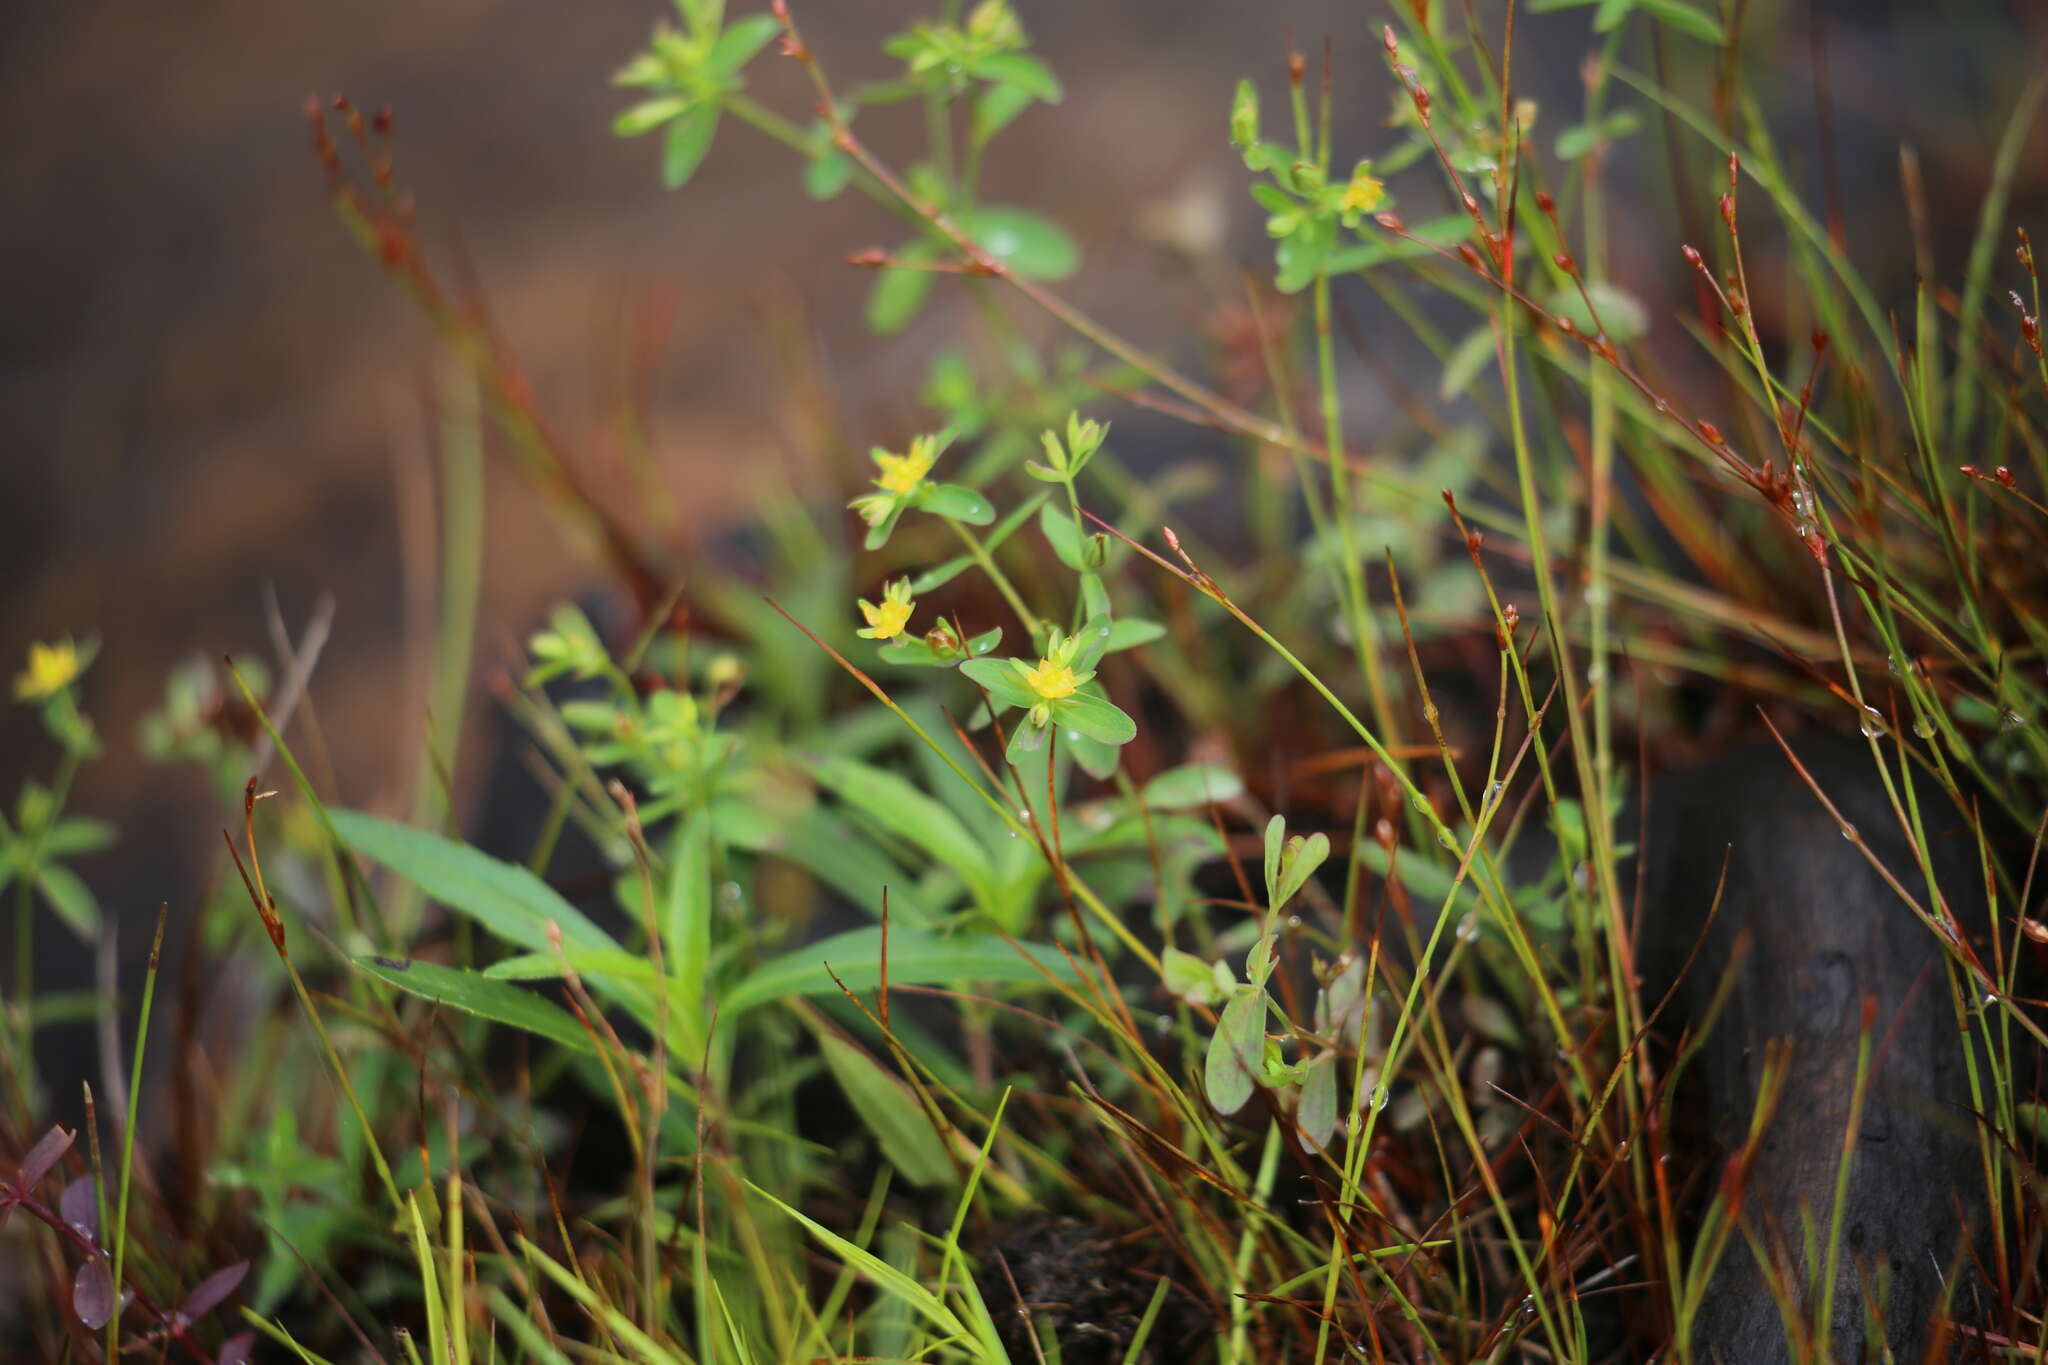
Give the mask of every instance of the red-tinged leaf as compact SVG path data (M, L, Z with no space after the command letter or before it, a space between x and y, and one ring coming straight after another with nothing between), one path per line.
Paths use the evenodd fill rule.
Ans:
M224 1342L216 1357L217 1365L250 1365L253 1355L255 1340L255 1332L243 1332L235 1335Z
M201 1318L234 1292L249 1271L249 1262L242 1261L224 1268L207 1277L189 1294L177 1313L178 1319L188 1324Z
M111 1270L104 1256L95 1254L80 1267L73 1286L73 1311L83 1325L94 1331L104 1328L114 1315L115 1297Z
M42 1180L69 1149L76 1134L56 1125L35 1144L21 1162L18 1179L19 1186L25 1193Z
M98 1203L96 1186L93 1178L87 1175L71 1182L63 1189L59 1202L59 1211L65 1222L83 1235L93 1240L98 1241Z

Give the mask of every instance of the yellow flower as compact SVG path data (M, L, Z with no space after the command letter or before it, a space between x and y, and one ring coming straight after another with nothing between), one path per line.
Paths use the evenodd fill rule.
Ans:
M28 701L42 700L54 696L72 683L82 671L84 663L76 646L70 639L55 644L31 643L27 666L14 680L14 695L17 700Z
M898 455L877 449L871 453L881 472L874 482L888 493L904 497L914 492L932 468L938 453L935 437L926 435L914 438L907 453Z
M1346 213L1370 213L1384 200L1385 190L1382 182L1370 174L1368 167L1365 163L1361 163L1344 191L1340 204L1341 210Z
M868 626L856 632L860 637L878 640L890 640L903 633L915 606L908 577L885 584L883 599L879 606L860 599L857 605Z
M1062 699L1075 693L1080 681L1069 664L1045 657L1034 669L1025 672L1024 679L1026 685L1039 697L1048 701Z

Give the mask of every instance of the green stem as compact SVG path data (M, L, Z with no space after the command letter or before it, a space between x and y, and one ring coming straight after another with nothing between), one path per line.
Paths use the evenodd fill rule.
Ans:
M167 905L160 910L147 968L131 1068L123 1133L120 1193L113 1228L113 1283L118 1287L124 1283L127 1218L133 1181L133 1157L144 1059L167 912ZM118 1302L107 1326L107 1360L118 1360L118 1335L121 1315Z
M1340 397L1337 386L1331 316L1331 286L1327 274L1317 274L1313 292L1319 388L1332 499L1332 516L1338 531L1342 562L1339 575L1345 604L1346 619L1376 725L1390 747L1398 748L1401 742L1380 661L1376 631L1360 558L1355 542L1351 510L1350 473L1345 460Z
M965 544L978 565L1015 613L1035 643L1043 634L1043 623L1031 610L1015 587L995 562L988 550L968 528L953 517L940 517Z

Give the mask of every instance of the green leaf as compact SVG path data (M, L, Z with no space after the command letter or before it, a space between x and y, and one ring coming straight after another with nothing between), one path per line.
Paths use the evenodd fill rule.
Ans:
M1460 395L1487 366L1496 360L1496 350L1492 328L1488 325L1481 325L1470 332L1455 346L1444 362L1439 388L1440 399L1449 400Z
M1669 28L1715 45L1725 44L1726 36L1718 20L1680 0L1635 0L1636 7L1655 18Z
M943 1143L913 1092L866 1053L831 1030L819 1030L819 1038L828 1068L865 1126L876 1139L889 1163L912 1183L925 1188L952 1183L955 1172Z
M1106 780L1113 776L1120 762L1121 754L1119 746L1102 742L1078 731L1069 731L1064 740L1066 751L1082 769L1097 779Z
M1040 530L1063 564L1078 572L1087 568L1082 551L1082 538L1076 528L1071 511L1048 501L1039 514Z
M336 809L329 812L334 831L347 847L413 882L426 896L469 918L504 941L538 952L550 952L547 924L558 923L565 946L617 950L618 943L528 869L492 858L467 844L359 812Z
M1176 997L1195 1005L1212 1005L1223 999L1231 984L1226 970L1220 983L1212 964L1202 958L1173 947L1167 947L1161 954L1162 979L1168 991Z
M701 809L691 812L676 824L670 853L669 892L663 929L669 968L681 998L677 1007L698 1018L703 1008L711 943L712 905L711 831L710 818Z
M1259 136L1259 106L1256 88L1248 78L1241 78L1234 92L1229 121L1231 142L1242 151L1248 152L1257 143Z
M833 199L851 182L855 171L854 162L835 146L813 157L806 163L804 174L805 191L812 199L821 201Z
M762 51L780 33L780 22L770 13L749 16L735 21L724 30L712 48L707 61L709 68L721 77L730 78Z
M692 177L710 148L720 116L720 108L716 103L704 102L694 106L671 123L665 138L661 177L663 185L670 190L679 189Z
M1135 738L1137 731L1136 723L1130 716L1105 698L1079 691L1056 705L1054 718L1056 723L1105 744L1120 746Z
M870 329L878 335L892 335L904 329L922 309L935 283L935 273L919 268L891 268L881 272L869 297L866 316ZM934 258L934 251L924 243L913 243L897 251L897 259L911 266L930 263Z
M771 855L808 871L879 918L882 911L882 893L887 887L892 916L897 925L930 923L935 913L912 888L913 878L871 840L860 837L846 821L824 809L814 808L776 820L773 835L757 839L755 830L743 844L737 833L728 832L727 838L753 852Z
M1328 1144L1337 1129L1337 1097L1336 1054L1327 1052L1312 1060L1307 1066L1296 1107L1295 1123L1297 1135L1305 1146L1319 1150Z
M1276 949L1278 935L1269 933L1260 936L1246 956L1246 980L1252 986L1263 987L1272 975L1278 964Z
M1045 983L1048 978L1071 983L1077 972L1057 950L1043 945L1015 943L992 934L944 934L892 924L888 933L888 980L893 986L979 982ZM793 996L838 996L841 986L854 991L872 990L881 983L882 927L871 926L838 934L764 963L721 996L721 1019L728 1020L754 1007Z
M1276 287L1283 293L1296 293L1314 281L1334 243L1335 223L1333 219L1319 216L1305 219L1301 225L1281 240L1276 251Z
M1569 320L1583 335L1592 336L1603 330L1610 340L1618 344L1625 344L1641 338L1648 331L1649 315L1644 305L1631 294L1610 282L1594 280L1586 282L1584 298L1576 285L1568 285L1555 292L1546 302L1551 311Z
M1197 809L1234 799L1244 791L1243 782L1235 772L1215 764L1188 764L1162 772L1145 784L1140 798L1144 806L1153 810L1171 811Z
M101 850L112 845L117 838L114 826L107 821L85 816L72 816L61 819L44 832L38 850L40 856L47 860L60 860Z
M878 1257L826 1228L749 1180L748 1189L799 1223L850 1269L859 1272L883 1292L902 1301L926 1318L945 1340L974 1340L969 1328L916 1278L886 1263ZM978 1357L986 1362L1004 1359L999 1343L984 1344ZM583 1286L564 1269L558 1273L558 1281ZM522 1246L532 1247L522 1237Z
M87 944L97 943L102 918L100 909L95 897L83 881L69 869L57 863L45 863L36 869L37 884L50 908Z
M1031 104L1034 96L1017 85L999 84L986 87L975 100L972 117L972 134L975 139L984 144L1003 130Z
M1043 102L1056 104L1062 100L1063 93L1060 83L1049 67L1039 59L1025 53L1012 51L993 54L974 63L970 69L972 75L980 79L1016 88Z
M920 490L920 509L931 514L945 516L976 526L987 525L995 520L994 508L982 494L965 486L950 484L924 484Z
M1040 699L1025 683L1009 659L976 659L960 664L960 671L991 694L991 698L1001 705L1028 708L1036 705Z
M1285 819L1276 813L1266 826L1264 869L1269 908L1276 913L1298 892L1312 874L1328 857L1330 846L1328 836L1320 832L1307 836L1285 837Z
M681 96L664 96L643 101L629 108L616 117L612 126L613 135L623 137L635 137L650 132L684 113L691 105L691 99Z
M366 956L353 959L356 966L402 991L496 1022L512 1026L581 1052L593 1052L590 1038L570 1013L533 992L473 971L433 963Z
M1109 635L1103 650L1105 654L1142 646L1163 637L1167 631L1162 623L1140 618L1118 618L1112 622Z
M517 954L500 960L483 969L482 975L491 980L520 981L560 979L564 974L564 962L585 979L614 978L654 984L657 978L651 959L639 953L623 949L573 949L565 946L559 955L551 951Z
M1211 1104L1223 1115L1235 1114L1250 1099L1263 1061L1263 1026L1267 1005L1264 991L1248 987L1238 991L1224 1008L1206 1054L1204 1080Z
M1636 132L1640 126L1640 117L1635 110L1624 108L1611 112L1596 123L1575 125L1562 131L1556 140L1555 155L1561 160L1574 160L1584 155L1598 143L1618 141Z
M911 591L913 597L920 597L947 583L975 562L972 554L963 554L954 557L913 578Z
M1600 5L1594 16L1593 27L1596 32L1603 33L1609 32L1626 20L1636 7L1635 0L1600 0Z
M955 215L956 224L987 253L1008 266L1016 275L1035 280L1061 280L1079 268L1080 250L1064 230L1042 216L1020 208L996 206L965 209Z
M985 907L995 896L987 852L949 808L894 772L843 757L813 762L807 766L818 781L883 829L903 838L959 878Z
M1082 572L1080 576L1082 613L1088 618L1103 618L1111 615L1111 607L1106 586L1100 574L1092 568ZM1106 552L1105 538L1097 534L1084 543L1084 559L1093 557L1099 552ZM1097 647L1093 652L1096 658L1107 652L1110 635L1106 628Z

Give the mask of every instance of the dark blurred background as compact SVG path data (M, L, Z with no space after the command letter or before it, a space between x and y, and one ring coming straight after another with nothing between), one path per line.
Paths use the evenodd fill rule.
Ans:
M120 823L123 844L82 864L134 962L158 902L189 910L219 858L218 829L230 818L201 774L142 764L135 730L181 657L267 650L264 598L272 588L294 632L325 593L336 601L333 634L311 691L334 758L335 801L385 807L411 790L423 727L426 564L401 528L430 515L434 391L445 362L428 327L335 221L299 110L315 91L395 110L399 181L416 193L423 238L444 265L466 265L570 449L603 457L635 372L626 357L655 318L670 319L645 384L650 452L663 482L706 524L739 514L755 470L789 455L786 344L793 323L835 404L847 461L914 428L916 386L957 305L945 299L906 335L877 341L860 324L870 276L844 266L846 252L898 237L893 221L853 194L821 206L802 195L796 159L729 123L698 178L676 195L657 187L657 146L607 132L624 99L607 81L667 9L651 0L356 0L348 4L215 0L173 6L107 2L7 7L0 29L0 513L0 665L11 678L31 640L96 633L105 643L85 691L109 751L78 780L73 807ZM1164 204L1216 222L1243 262L1265 268L1266 249L1223 130L1232 82L1251 74L1278 100L1288 33L1312 52L1332 41L1345 162L1382 144L1390 98L1375 6L1324 0L1120 0L1020 3L1021 18L1067 86L1063 105L1031 112L999 141L985 180L1069 227L1089 264L1063 291L1183 363L1199 366L1203 297L1134 229ZM2029 0L1770 0L1749 5L1748 38L1787 158L1822 192L1816 54L1823 54L1844 227L1852 251L1896 299L1911 279L1896 148L1917 146L1935 213L1936 271L1957 278L2000 128L2048 46L2048 6ZM574 594L594 575L532 493L494 466L477 678L509 663L547 602ZM1617 277L1658 306L1687 297L1659 134L1618 148ZM1518 84L1541 104L1539 147L1574 120L1590 8L1520 18ZM842 82L887 74L877 43L929 7L881 0L798 0L807 35ZM0 720L0 800L49 768L53 752L22 707ZM798 117L810 107L799 71L770 54L755 67L754 93ZM2037 139L2018 172L2018 220L2048 193L2048 139ZM880 116L871 130L886 153L907 153L913 129ZM53 990L82 984L90 968L76 955L48 966ZM1675 43L1672 63L1701 62L1706 48ZM1378 443L1367 404L1357 439ZM1713 183L1693 188L1709 214Z

